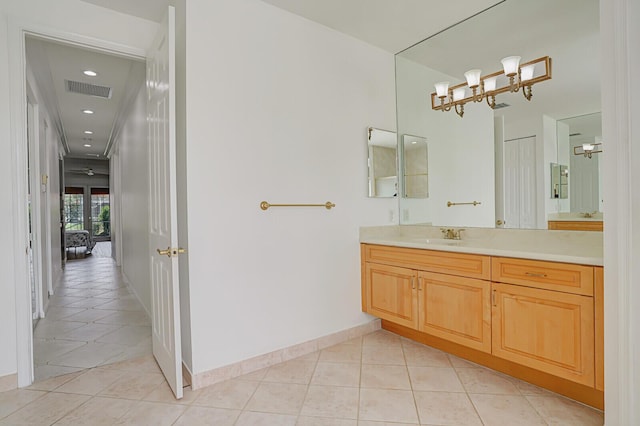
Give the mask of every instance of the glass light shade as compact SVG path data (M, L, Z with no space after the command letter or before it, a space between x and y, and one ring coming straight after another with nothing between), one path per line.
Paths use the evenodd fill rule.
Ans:
M512 76L517 74L520 60L522 58L519 56L509 56L511 57L506 57L501 60L503 66L505 76Z
M586 143L582 145L583 150L586 152L592 151L594 150L594 146L595 145Z
M442 98L447 96L448 92L449 82L440 82L435 84L436 93L438 97Z
M493 91L496 89L497 81L497 77L492 77L484 79L484 88L485 92Z
M458 101L465 98L465 89L464 87L460 87L453 90L453 99L454 101Z
M467 81L468 86L471 88L477 87L480 83L481 71L480 69L473 69L464 73L464 75Z
M535 64L533 64L522 67L520 71L521 73L521 78L520 76L521 81L527 81L532 79L534 74L535 66Z

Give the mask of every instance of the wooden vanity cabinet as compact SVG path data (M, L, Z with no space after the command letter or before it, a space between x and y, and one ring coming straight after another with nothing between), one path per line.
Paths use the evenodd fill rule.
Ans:
M603 268L574 264L368 244L361 245L363 310L383 319L383 327L400 334L544 387L602 409L604 381L603 364Z
M491 353L491 316L490 293L490 258L485 256L373 245L364 245L362 252L365 272L363 290L365 311L380 318L463 345L485 352ZM484 276L486 280L475 278Z

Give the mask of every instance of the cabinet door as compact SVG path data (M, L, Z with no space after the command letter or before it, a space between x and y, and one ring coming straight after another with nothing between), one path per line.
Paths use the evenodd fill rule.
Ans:
M491 321L490 282L481 280L426 272L420 272L418 288L419 310L419 330L438 337L485 352L491 353Z
M506 284L492 283L493 298L492 317L492 348L493 355L589 386L594 387L594 304L593 297L530 288Z
M417 328L418 320L418 310L416 294L417 290L417 274L414 270L367 262L366 267L365 285L366 289L366 305L368 313L404 326Z

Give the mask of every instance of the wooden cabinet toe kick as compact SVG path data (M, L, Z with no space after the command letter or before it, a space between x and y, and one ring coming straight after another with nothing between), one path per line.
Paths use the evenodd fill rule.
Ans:
M602 410L604 409L604 392L600 390L568 380L516 363L502 359L488 353L474 349L415 330L383 319L381 328L407 338L441 350L474 363L487 367L549 390L583 403Z

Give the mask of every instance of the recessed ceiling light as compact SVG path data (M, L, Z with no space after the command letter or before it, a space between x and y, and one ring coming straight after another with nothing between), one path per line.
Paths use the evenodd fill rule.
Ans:
M84 113L87 114L94 114L94 111L87 109L81 111Z
M93 134L93 131L86 130L85 132L84 130L84 134L90 135Z
M89 70L85 70L84 69L83 74L87 76L93 77L97 76L97 73L95 71Z
M90 147L93 145L89 144L85 144L82 146L86 147Z

